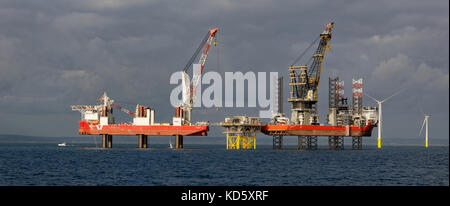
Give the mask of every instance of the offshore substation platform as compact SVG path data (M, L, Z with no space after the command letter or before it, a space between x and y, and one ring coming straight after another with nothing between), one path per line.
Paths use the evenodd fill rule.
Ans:
M377 107L362 107L363 87L362 78L352 81L352 104L348 105L348 99L344 97L344 81L339 81L339 77L329 79L329 111L326 124L320 124L317 108L318 98L317 98L322 66L326 51L331 48L328 44L331 39L334 22L330 22L325 29L295 61L289 68L289 79L290 95L288 99L292 106L291 111L291 118L287 118L283 112L283 78L278 78L278 89L276 93L278 101L278 111L273 114L270 123L262 123L258 117L237 116L225 118L225 121L215 125L223 127L226 134L226 148L231 150L250 149L256 149L256 134L260 132L266 135L273 136L273 149L283 149L283 136L298 136L298 150L317 150L317 137L328 137L328 148L334 150L344 149L344 137L352 137L352 149L362 149L362 138L371 136L373 127L378 126ZM155 123L155 110L138 104L134 113L116 104L106 93L99 99L104 104L96 105L72 105L72 110L81 112L80 128L77 132L81 135L102 135L102 148L112 148L112 135L129 136L138 136L138 148L148 148L148 136L175 136L175 149L183 149L183 136L206 136L210 126L210 122L191 122L191 115L196 96L196 90L201 78L208 54L212 44L218 44L215 39L218 27L209 31L202 41L182 72L182 92L183 96L181 105L175 108L175 115L172 123ZM133 116L133 124L115 124L113 113L113 107ZM320 39L317 49L310 59L311 64L296 66L297 62L301 59L308 49L312 47ZM199 63L200 67L200 72L193 71L192 83L188 81L189 76L187 72L195 59L200 55Z

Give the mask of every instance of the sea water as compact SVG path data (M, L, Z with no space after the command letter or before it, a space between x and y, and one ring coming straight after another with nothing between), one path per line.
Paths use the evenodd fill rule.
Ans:
M242 151L226 150L224 145L184 145L186 149L178 150L167 149L167 145L150 145L150 149L137 149L135 144L114 144L114 149L100 149L88 144L80 144L68 147L60 147L52 143L0 143L0 186L55 185L102 185L197 186L211 185L220 186L289 186L382 185L449 185L449 146L436 146L427 148L416 146L386 146L381 149L364 146L364 150L352 150L348 148L342 151L332 151L323 146L315 151L299 151L292 148L285 150L272 150L271 145L257 146L257 150Z

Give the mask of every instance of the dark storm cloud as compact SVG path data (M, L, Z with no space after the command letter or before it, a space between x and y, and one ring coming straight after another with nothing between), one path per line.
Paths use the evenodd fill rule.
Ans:
M327 91L328 77L338 75L346 81L346 93L349 97L352 77L365 77L365 90L380 99L403 87L405 91L387 104L384 111L386 119L392 112L400 122L390 122L404 127L411 124L410 119L423 119L416 109L418 104L433 115L433 133L442 138L448 138L448 88L449 22L448 1L220 1L186 1L106 0L90 1L86 0L62 1L38 0L34 1L0 0L0 115L1 131L8 133L51 135L72 135L76 133L76 123L80 114L70 111L71 104L92 104L104 91L130 109L134 109L134 105L127 103L140 103L156 108L156 117L158 122L169 122L174 109L168 104L170 92L176 85L168 85L170 74L182 69L208 29L219 26L218 40L220 45L212 49L206 70L222 73L228 71L277 71L287 79L288 66L317 36L328 22L336 21L330 52L327 53L319 94L321 119L324 123L328 104ZM209 109L194 109L195 119L216 122L231 114L236 115L246 111L249 115L257 115L258 107L235 111L225 109L213 114ZM384 126L385 134L392 136L416 136L416 131L400 132L393 127ZM25 124L26 130L13 126L17 124ZM38 118L41 122L38 129L33 124ZM370 104L369 99L365 99L365 104ZM289 95L286 88L284 96ZM286 101L285 108L290 108Z

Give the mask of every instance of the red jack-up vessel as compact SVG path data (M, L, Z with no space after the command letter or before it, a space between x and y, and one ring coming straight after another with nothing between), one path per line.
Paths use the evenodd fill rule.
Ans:
M73 105L71 110L80 111L82 115L82 119L79 123L80 127L78 131L79 135L102 135L102 148L112 148L112 135L129 136L138 136L138 148L148 148L147 136L175 136L175 148L179 149L183 148L183 136L206 136L209 129L209 122L201 122L191 123L190 119L192 107L189 105L183 105L180 107L176 107L175 117L173 117L173 123L154 123L154 116L155 112L152 108L136 105L136 112L134 113L114 103L114 101L107 96L105 92L102 98L97 101L102 101L104 105ZM201 69L200 74L196 74L195 78L199 78L203 70L210 47L219 28L216 28L209 31L188 63L183 71L183 77L187 76L186 70L190 68L197 56L202 52L199 62ZM113 107L116 108L133 116L133 124L114 124ZM199 81L193 81L193 84L189 85L190 90L185 93L188 95L194 93ZM194 98L185 98L193 102Z

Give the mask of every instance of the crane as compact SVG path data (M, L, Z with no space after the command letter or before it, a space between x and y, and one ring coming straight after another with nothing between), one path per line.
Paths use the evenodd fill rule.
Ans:
M132 112L127 109L124 108L114 103L114 100L113 100L106 95L106 92L105 92L102 98L97 99L97 101L99 101L104 102L105 106L111 106L116 108L132 116L135 116L135 113Z
M317 124L319 123L317 111L316 107L318 90L323 62L325 56L326 50L330 48L328 44L332 36L331 32L334 26L334 22L330 22L325 29L297 59L293 62L289 68L290 80L289 84L291 88L290 95L288 101L292 103L292 110L291 121L296 124L306 125ZM311 58L308 63L312 61L311 65L308 68L308 64L301 66L294 66L304 55L320 38L318 47Z
M206 59L210 50L211 44L217 45L216 34L219 29L215 28L210 30L209 30L192 56L187 63L182 72L183 97L182 103L180 107L177 107L177 112L176 117L183 117L186 122L190 124L191 118L191 113L196 97L196 90L200 82L203 71L206 63ZM187 72L192 65L195 59L197 58L201 51L202 51L198 64L200 65L200 70L197 74L195 70L193 72L192 82L189 82L189 76Z

